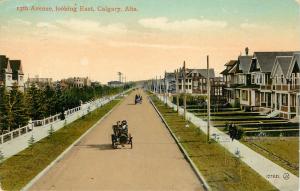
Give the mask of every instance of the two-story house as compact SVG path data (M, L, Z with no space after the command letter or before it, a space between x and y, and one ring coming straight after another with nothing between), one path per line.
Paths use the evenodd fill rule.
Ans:
M5 86L9 91L14 86L16 86L20 89L18 90L24 91L24 75L21 62L20 60L10 60L4 55L0 55L0 86Z
M251 106L263 107L271 109L273 107L274 109L274 98L272 95L272 84L271 73L275 63L276 57L281 56L292 56L294 52L254 52L250 67L251 79L251 84L256 85L260 86L259 87L258 89L252 89L251 92L250 96Z
M299 114L300 84L300 53L294 53L293 56L277 56L270 76L272 80L272 97L271 101L272 105L272 109L279 112L281 117L290 119L294 117Z
M185 75L185 87L186 93L195 94L206 94L207 92L207 74L208 74L211 81L213 81L215 77L215 74L214 69L209 69L207 72L207 69L185 69L186 74ZM184 77L184 71L182 68L180 71L179 69L178 82L178 89L179 93L184 93L183 81Z

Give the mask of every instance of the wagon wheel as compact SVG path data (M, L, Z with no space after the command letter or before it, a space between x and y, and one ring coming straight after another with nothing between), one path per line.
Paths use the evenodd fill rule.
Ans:
M133 148L133 144L132 139L133 139L130 134L130 140L131 150Z
M112 133L111 137L112 141L112 148L116 149L117 147L117 146L115 142L115 137Z

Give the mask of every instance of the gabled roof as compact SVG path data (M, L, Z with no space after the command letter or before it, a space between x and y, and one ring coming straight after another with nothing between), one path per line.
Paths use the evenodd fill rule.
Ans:
M292 73L294 69L297 69L299 72L300 66L300 53L295 53L293 56L293 58L291 62L290 67L289 67L287 72L287 76L291 76Z
M226 66L232 66L237 63L237 60L231 60L224 65Z
M19 72L17 71L21 72L18 74L23 74L21 62L21 60L9 60L10 66L13 72Z
M229 71L228 73L230 74L234 74L238 72L238 67L237 66L239 65L234 65Z
M239 63L238 61L238 66L239 72L242 72L244 74L248 74L250 69L251 64L252 56L239 56L238 59Z
M265 73L270 72L271 72L273 67L275 63L275 60L277 56L291 56L296 52L289 51L291 52L254 52L253 57L254 58L256 58L258 63L259 63L260 69L260 71ZM250 72L252 69L252 65L250 68Z
M225 75L227 75L229 71L227 68L223 70L220 74Z
M286 78L287 76L287 74L291 64L291 62L293 58L293 56L277 56L275 60L275 63L271 73L272 78L273 77L276 75L278 68L280 68L282 72L282 76L283 74Z

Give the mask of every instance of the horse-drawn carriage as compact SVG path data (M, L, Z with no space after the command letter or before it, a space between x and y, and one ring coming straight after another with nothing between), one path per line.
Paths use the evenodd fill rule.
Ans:
M123 122L118 121L117 124L112 126L113 132L112 136L111 134L112 143L112 147L115 149L117 149L119 144L120 145L123 147L126 145L124 144L130 144L132 150L133 145L132 144L132 137L130 133L128 133L128 125L126 120L121 121Z

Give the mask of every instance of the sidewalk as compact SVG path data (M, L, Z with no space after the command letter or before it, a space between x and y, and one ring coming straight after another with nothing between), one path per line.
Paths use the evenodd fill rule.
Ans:
M219 137L218 142L231 153L235 155L238 150L240 157L243 162L244 162L274 186L280 190L289 191L297 191L299 183L299 178L285 169L254 151L243 144L236 140L232 141L228 135L214 127L210 125L210 131L211 135L215 134ZM187 112L186 116L188 120L197 126L207 135L207 123L201 119L195 116L193 113ZM177 106L168 99L167 102L168 106L174 108L176 111ZM164 96L157 95L161 101L165 102ZM183 115L183 108L179 107L180 115Z

